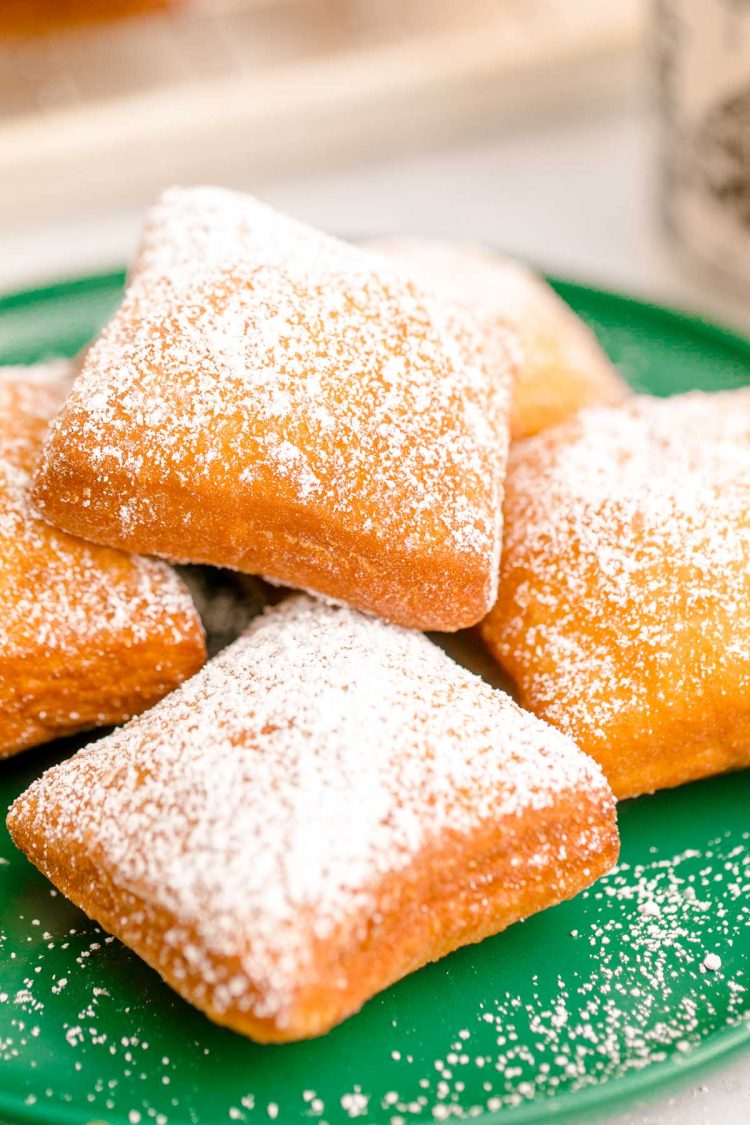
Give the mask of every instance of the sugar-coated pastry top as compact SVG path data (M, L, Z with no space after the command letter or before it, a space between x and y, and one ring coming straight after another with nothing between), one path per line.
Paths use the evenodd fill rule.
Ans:
M71 360L60 359L29 366L0 366L0 458L28 471L32 471L39 457L40 445L51 420L60 409L74 379L75 365Z
M465 303L487 308L506 317L509 322L522 322L538 303L539 292L547 289L542 279L523 263L473 243L447 241L417 237L375 239L370 244L372 249L408 271L421 284L445 293Z
M374 241L371 246L419 282L476 310L481 310L513 326L518 333L521 349L514 389L511 428L513 438L525 436L559 422L576 409L597 403L615 404L625 399L627 388L590 330L538 274L518 261L476 245L412 237Z
M639 396L621 408L591 408L558 427L517 444L511 456L507 486L506 537L498 604L483 625L483 632L522 687L522 700L589 748L606 744L613 725L635 715L638 729L648 733L653 710L689 698L700 708L708 678L718 690L739 678L750 692L750 629L745 625L750 594L750 389L713 394L691 393L664 400Z
M119 636L133 643L152 634L156 625L161 635L171 630L176 642L201 632L187 588L166 564L123 554L90 544L49 526L38 516L29 499L31 477L50 418L62 403L71 381L73 364L66 360L34 366L0 368L0 650L0 694L2 698L5 674L11 674L16 660L47 647L63 653L70 646L78 650L87 637Z
M425 844L470 832L486 822L555 804L563 793L584 792L609 811L612 798L598 768L564 736L519 709L512 700L459 667L423 635L299 595L254 620L246 634L151 711L47 773L12 807L9 824L32 813L52 855L59 841L77 842L118 887L169 912L175 948L191 935L193 967L201 973L213 1012L251 1002L243 993L247 974L261 989L261 1001L253 1000L255 1014L283 1020L285 1006L303 978L312 937L324 939L338 927L353 929L367 913L381 877L405 868ZM216 959L239 957L243 973L229 980L217 973Z
M500 325L486 326L469 312L421 293L381 258L321 234L245 196L214 188L170 189L149 214L123 305L90 351L50 441L35 497L60 525L105 542L128 546L161 519L157 491L196 495L232 492L243 506L249 498L269 495L299 511L323 512L348 533L395 544L404 552L432 553L437 567L443 551L481 559L489 575L499 551L509 389L514 359L514 337ZM93 480L83 512L70 475L85 466ZM242 543L224 565L240 565ZM174 554L183 561L219 561Z

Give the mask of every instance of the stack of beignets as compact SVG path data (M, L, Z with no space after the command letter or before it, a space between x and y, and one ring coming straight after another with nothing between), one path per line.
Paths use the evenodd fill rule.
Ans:
M72 366L66 362L27 368L0 368L0 681L0 758L57 736L122 721L147 708L200 668L206 656L202 626L185 586L166 565L89 543L48 525L35 514L29 501L30 480L50 418L59 410L72 380Z
M196 669L203 655L193 611L167 566L124 555L122 549L242 571L311 592L276 604L168 699L47 773L13 804L8 823L15 842L71 899L139 953L178 991L215 1020L264 1042L320 1035L404 973L577 892L613 864L618 847L613 794L628 795L750 762L750 638L742 623L749 587L750 392L663 402L631 397L587 329L532 274L483 252L407 241L366 251L335 241L237 194L204 188L169 191L151 213L122 305L83 359L38 463L32 499L55 530L29 512L26 488L48 420L64 396L14 405L15 421L0 433L0 452L23 478L23 536L10 524L8 558L39 540L49 582L72 609L86 675L69 662L85 700L74 697L79 725L124 717ZM454 631L481 621L481 634L541 721L465 671L414 628ZM45 597L26 623L27 654L8 666L41 670L52 652L49 628L66 614ZM31 723L27 742L75 725L71 711L55 719L30 690L19 705ZM509 466L503 563L500 555L512 384L515 438ZM138 703L120 697L130 675Z

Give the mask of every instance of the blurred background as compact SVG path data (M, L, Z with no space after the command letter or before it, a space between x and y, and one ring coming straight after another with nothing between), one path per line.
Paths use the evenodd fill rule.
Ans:
M553 273L681 305L750 330L750 0L156 0L0 0L0 292L123 265L132 251L144 209L166 184L212 182L242 188L333 233L354 238L403 233L476 240L495 246ZM750 1070L744 1060L701 1084L626 1119L644 1125L709 1125L750 1121Z
M0 291L118 265L129 257L143 208L168 183L217 182L249 190L332 232L354 237L398 233L442 235L489 242L553 272L675 302L750 328L750 5L747 0L313 0L1 0L0 10ZM714 171L687 171L700 144ZM689 115L702 142L686 136Z
M678 303L750 328L750 4L745 0L390 0L1 0L0 16L0 291L121 264L130 253L143 209L167 183L217 182L242 188L333 232L353 237L408 232L486 241L553 272ZM691 113L696 136L685 137ZM694 167L705 156L712 169Z

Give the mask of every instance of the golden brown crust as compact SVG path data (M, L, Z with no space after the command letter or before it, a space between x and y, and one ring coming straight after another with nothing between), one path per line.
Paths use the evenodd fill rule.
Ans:
M88 543L49 526L34 513L28 501L29 472L34 468L51 412L58 407L68 386L64 374L44 368L5 370L0 378L0 614L3 639L0 655L0 758L58 736L122 721L150 706L201 666L206 656L202 626L183 583L166 566Z
M193 480L188 488L172 487L167 494L159 488L158 474L135 481L130 473L111 471L105 483L89 460L68 442L64 429L53 440L49 454L55 469L38 477L33 496L47 517L81 537L116 544L119 548L180 563L197 563L231 568L248 574L260 575L282 585L318 593L413 628L453 631L480 620L495 598L496 578L485 559L468 551L463 557L446 545L413 552L402 538L385 540L375 532L346 526L325 502L294 509L272 478L245 503L238 488L217 489L212 481ZM130 528L119 523L119 511L140 499L153 488L149 504L149 525ZM96 529L91 526L91 510L96 508ZM189 544L184 530L189 526Z
M280 217L249 198L210 189L169 192L151 214L123 305L85 358L82 370L46 445L34 490L35 504L58 526L96 542L178 561L232 567L341 600L407 626L451 631L477 622L493 602L496 585L513 353L507 329L420 292L377 258Z
M438 844L421 852L409 870L384 878L356 934L342 945L339 932L322 941L309 934L314 953L307 983L301 979L291 1014L280 1027L274 1019L254 1016L251 1009L263 999L258 994L246 1004L216 1011L203 1003L203 969L195 971L184 953L198 938L171 914L121 888L76 841L48 850L35 830L36 812L32 798L9 818L9 829L14 841L47 878L90 917L129 946L185 998L198 1005L212 1020L263 1043L280 1043L318 1036L359 1010L369 998L410 973L464 945L476 943L537 912L574 896L614 866L620 848L613 805L598 794L563 791L552 808L499 819L465 839L446 833ZM239 960L226 959L212 970L226 980L243 971ZM179 947L165 938L177 929L182 933Z
M614 800L599 770L565 737L521 711L511 700L458 667L422 635L297 596L256 620L242 638L149 713L44 775L14 803L7 820L14 841L64 893L149 962L177 991L216 1021L263 1041L280 1042L322 1034L377 992L418 967L576 893L615 863L618 845Z
M529 273L526 279L528 297L523 317L514 322L519 330L526 360L521 364L515 385L511 416L511 434L514 439L523 438L555 425L580 409L597 404L616 405L624 402L629 393L627 386L598 343L593 333L542 279Z
M563 730L600 763L618 799L629 797L750 765L750 634L741 607L750 599L748 510L750 469L750 397L745 390L716 395L691 394L664 401L637 397L621 410L596 409L514 447L506 489L506 532L498 601L479 629L488 647L517 686L521 705Z
M514 440L531 435L556 424L579 409L599 403L614 405L624 401L628 393L627 386L596 340L593 333L540 276L516 261L478 246L413 238L373 241L372 248L388 257L425 285L472 306L494 311L500 321L512 325L519 335L522 352L515 379L511 413L511 435Z

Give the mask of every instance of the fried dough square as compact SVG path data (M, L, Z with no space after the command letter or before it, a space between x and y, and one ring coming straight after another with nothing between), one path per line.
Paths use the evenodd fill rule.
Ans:
M186 588L167 565L85 542L48 525L34 511L29 500L30 481L50 419L61 405L72 380L72 364L62 362L27 368L0 368L0 659L0 758L64 734L122 721L150 706L201 666L206 656L202 627Z
M570 897L614 864L618 847L613 797L598 767L569 740L454 663L424 636L299 594L256 619L243 636L153 710L43 775L12 807L7 824L17 845L74 902L151 964L178 992L214 1020L261 1041L286 1041L322 1034L392 982L463 944L477 941L544 907Z
M169 190L150 213L123 304L85 358L81 374L50 436L33 495L41 511L60 527L104 544L178 561L227 566L340 600L408 626L452 630L478 622L495 598L514 345L508 328L420 292L382 259L285 218L246 195L205 188Z
M696 392L664 400L639 396L622 408L595 408L514 447L507 484L506 533L498 602L480 628L488 646L517 685L521 704L565 732L601 764L617 797L633 796L750 764L750 428L750 390L707 395Z
M370 246L406 271L416 281L478 310L482 309L514 327L520 337L521 353L514 385L511 418L511 437L515 439L530 435L559 422L578 409L595 404L618 404L626 398L629 389L587 326L541 277L519 262L476 245L415 238L374 241Z

